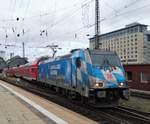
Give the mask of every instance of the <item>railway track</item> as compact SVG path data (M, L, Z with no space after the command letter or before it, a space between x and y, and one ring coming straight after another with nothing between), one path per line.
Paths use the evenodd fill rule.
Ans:
M106 109L100 109L91 107L88 105L84 105L72 100L68 100L68 98L56 93L56 92L49 90L50 89L42 85L42 88L37 85L34 84L36 83L28 83L28 82L23 80L23 84L19 82L14 79L13 80L4 79L4 81L6 81L12 84L25 89L26 90L38 95L39 95L54 102L67 108L83 115L99 123L104 124L149 124L150 122L150 117L148 116L144 113L138 112L135 110L129 108L119 107L112 108Z
M138 111L133 110L125 107L120 107L122 106L118 107L113 107L115 108L108 110L111 111L112 111L112 113L119 115L132 121L133 120L137 122L135 123L145 124L149 124L150 122L150 118L148 114L148 113L143 114L145 113L142 114Z
M117 108L121 109L128 110L128 111L136 113L147 117L150 117L150 112L145 112L134 109L129 107L120 106Z

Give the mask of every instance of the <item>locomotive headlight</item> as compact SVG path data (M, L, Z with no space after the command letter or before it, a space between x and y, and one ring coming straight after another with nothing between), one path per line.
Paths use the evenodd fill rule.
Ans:
M101 82L96 82L94 87L97 88L101 88L105 85L104 84L101 80Z
M118 84L120 85L118 86L124 86L124 83L122 82Z
M96 83L95 86L98 87L99 87L99 83Z

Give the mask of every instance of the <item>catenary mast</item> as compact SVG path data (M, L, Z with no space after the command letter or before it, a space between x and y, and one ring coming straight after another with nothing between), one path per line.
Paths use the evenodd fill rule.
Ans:
M97 49L102 46L98 46L101 45L99 37L100 33L100 15L99 4L99 0L95 0L95 49Z

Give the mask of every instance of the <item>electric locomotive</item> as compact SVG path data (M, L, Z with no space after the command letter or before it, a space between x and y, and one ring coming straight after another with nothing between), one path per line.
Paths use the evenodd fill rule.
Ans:
M55 88L60 92L65 93L73 98L83 100L81 101L86 101L95 106L100 107L110 107L118 105L119 100L120 98L124 99L128 99L129 93L129 91L128 86L126 82L124 69L116 52L108 51L95 50L83 49L75 49L77 50L72 50L70 54L63 56L58 57L54 59L43 61L39 63L38 77L38 81L43 82Z

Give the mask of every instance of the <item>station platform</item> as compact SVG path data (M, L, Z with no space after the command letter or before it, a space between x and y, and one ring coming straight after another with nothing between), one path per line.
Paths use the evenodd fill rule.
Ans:
M0 124L43 124L47 123L45 122L37 115L31 111L31 110L18 100L17 99L13 94L6 89L4 87L0 86Z
M133 89L130 89L130 95L133 96L143 98L150 99L150 91L146 91Z
M135 89L130 89L130 91L134 92L141 93L145 94L150 95L150 91L139 90Z
M41 108L37 105L33 103L24 96L14 91L8 87L2 84L0 84L0 124L62 124L67 124L63 122L64 121L60 119L50 113L46 112L47 111ZM56 121L56 122L52 120L55 119ZM47 116L49 117L46 117Z

